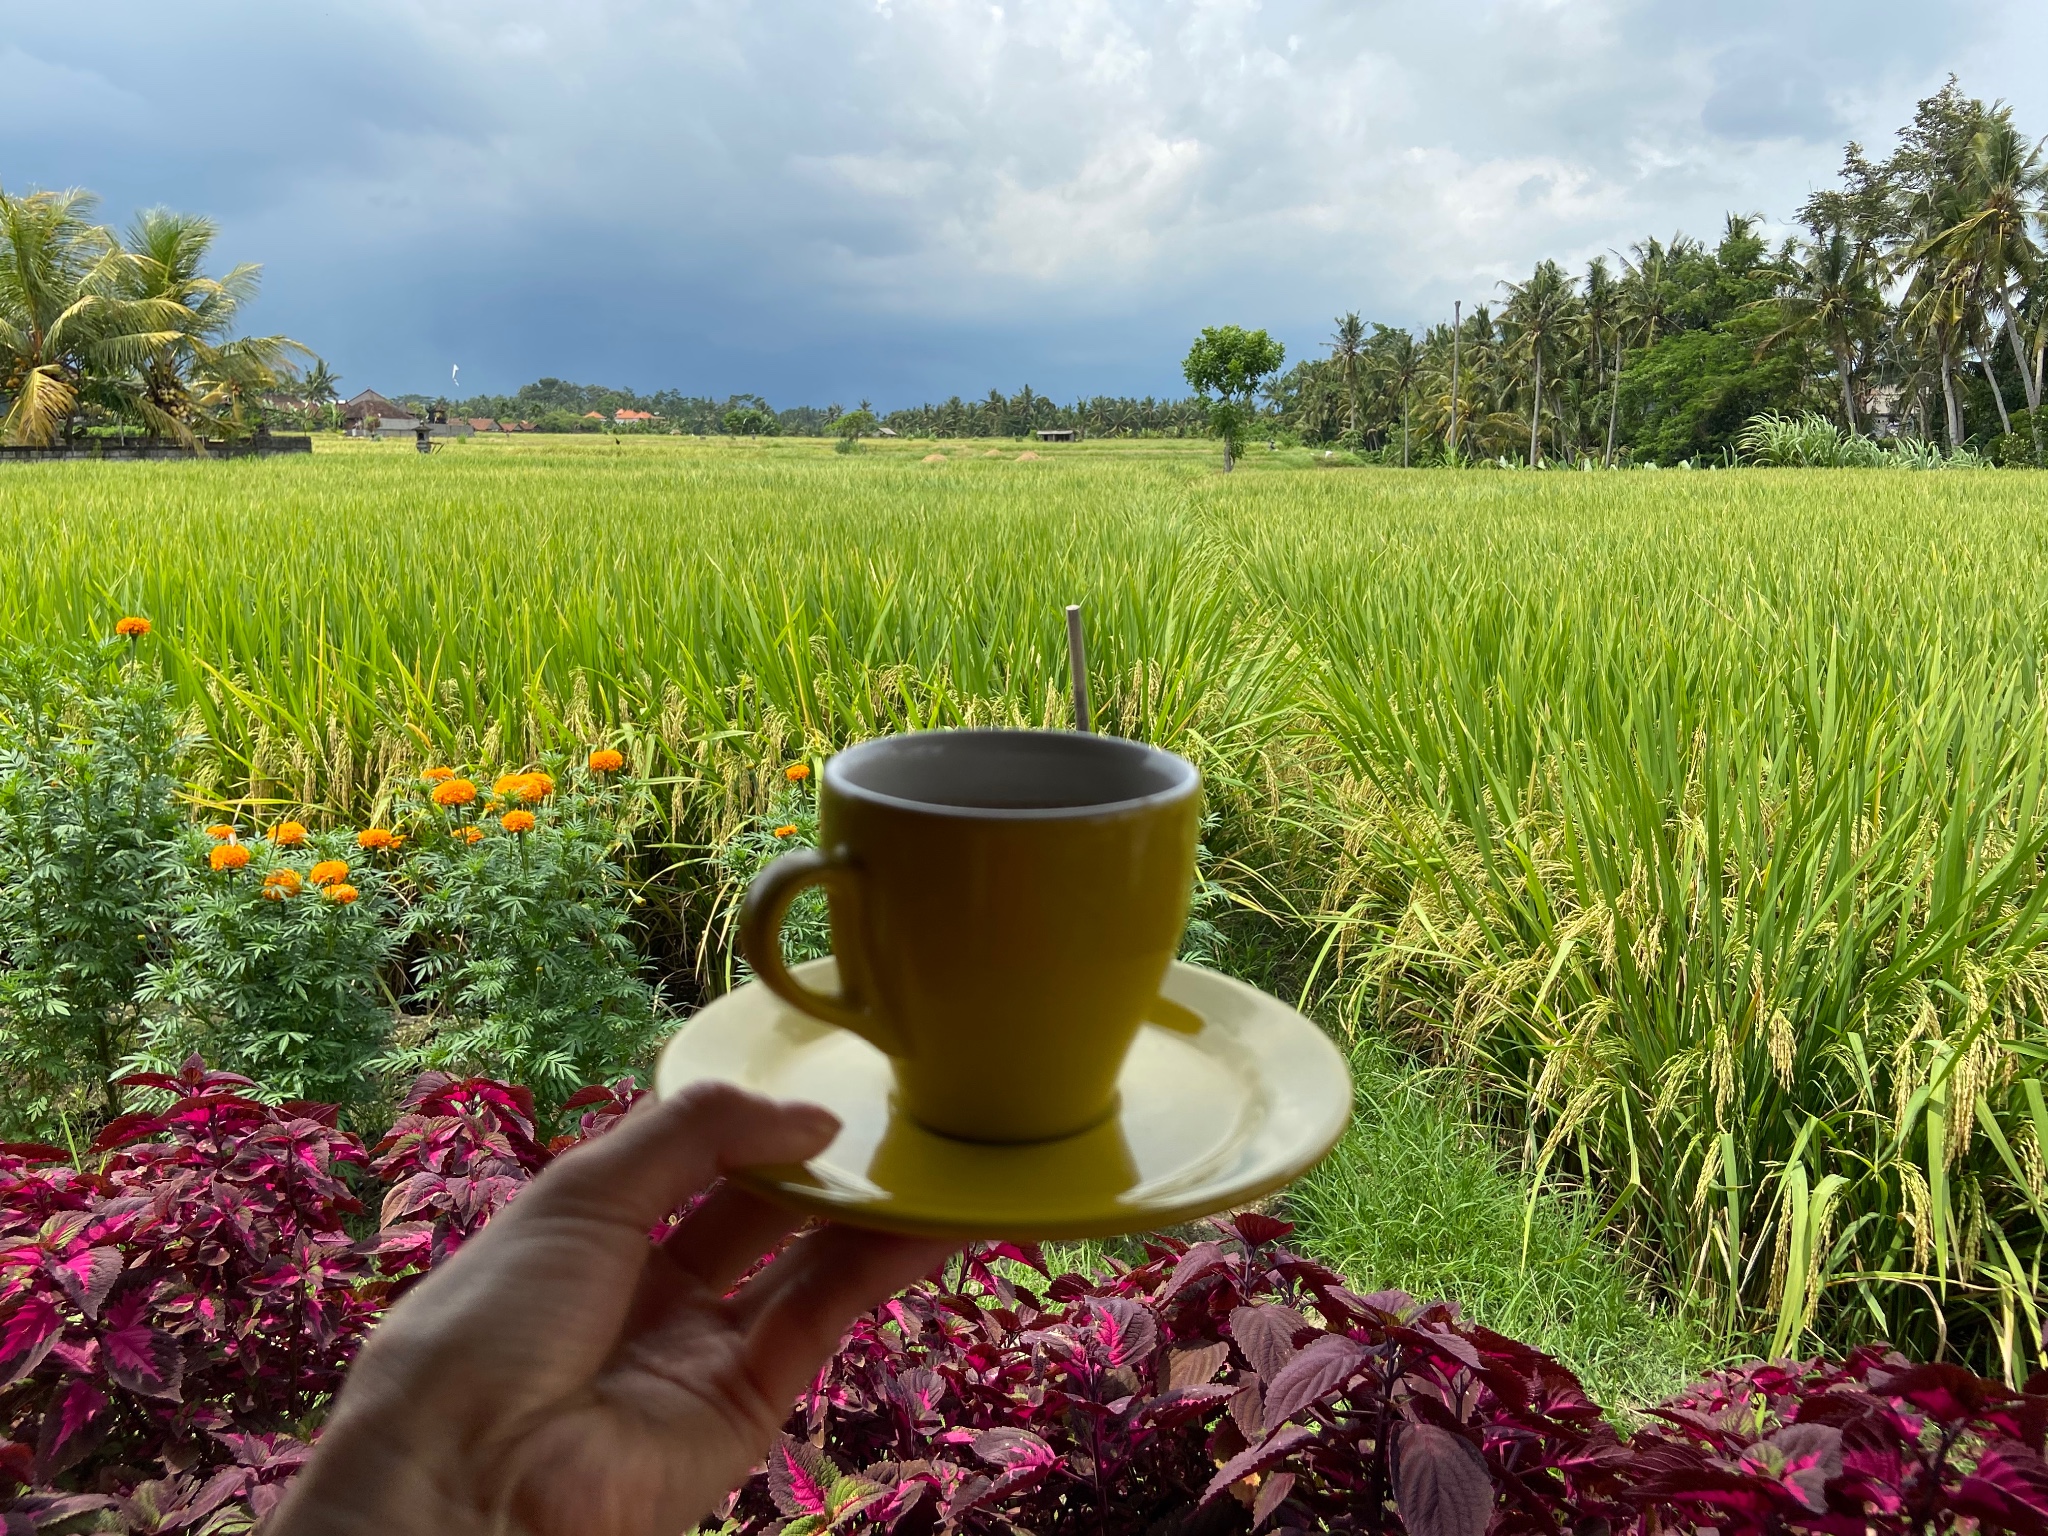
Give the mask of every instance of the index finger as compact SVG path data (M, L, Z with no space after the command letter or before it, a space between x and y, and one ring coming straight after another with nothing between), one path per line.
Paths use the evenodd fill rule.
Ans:
M670 1099L637 1105L615 1129L567 1153L542 1173L498 1219L523 1218L528 1221L575 1217L646 1231L723 1174L749 1167L802 1162L827 1146L840 1127L836 1118L819 1106L777 1102L723 1083L701 1083Z

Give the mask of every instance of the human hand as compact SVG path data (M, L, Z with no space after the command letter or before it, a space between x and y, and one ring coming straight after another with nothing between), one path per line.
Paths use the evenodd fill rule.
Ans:
M354 1365L313 1456L268 1527L271 1536L482 1532L556 1536L667 1536L693 1528L753 1467L853 1318L939 1264L950 1245L829 1225L798 1240L729 1299L725 1293L799 1218L730 1183L716 1190L658 1247L646 1233L677 1206L735 1168L799 1162L824 1149L838 1128L831 1114L813 1106L774 1103L725 1085L700 1085L671 1100L640 1105L613 1131L565 1155L379 1323Z

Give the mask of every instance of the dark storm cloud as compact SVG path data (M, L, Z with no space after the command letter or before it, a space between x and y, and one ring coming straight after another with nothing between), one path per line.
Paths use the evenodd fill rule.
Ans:
M2039 53L2045 26L2032 7L1954 0L1704 4L1659 0L1456 0L1430 7L1309 0L1040 0L1036 3L598 0L573 8L531 0L157 5L111 0L84 17L42 7L0 43L0 186L87 184L116 219L157 200L215 214L226 258L266 262L261 322L311 341L356 385L436 388L459 361L465 386L508 387L543 373L659 387L889 403L1024 383L1059 392L1177 389L1175 362L1192 328L1229 318L1276 327L1299 353L1345 308L1418 323L1555 253L1575 260L1655 231L1713 231L1728 207L1784 215L1833 170L1842 137L1880 142L1950 67L1976 92L2015 99L2033 132L2048 130L2048 105L2017 61Z

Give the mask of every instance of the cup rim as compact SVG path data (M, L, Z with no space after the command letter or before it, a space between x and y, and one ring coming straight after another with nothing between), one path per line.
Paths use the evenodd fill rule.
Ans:
M823 779L836 793L874 805L919 814L982 821L1074 821L1110 817L1166 805L1197 793L1201 782L1200 770L1185 757L1150 743L1077 731L1028 730L996 727L967 727L891 733L862 742L832 755L823 766ZM896 796L848 781L843 763L864 754L880 754L909 739L928 736L1041 738L1052 736L1114 744L1163 761L1178 780L1166 788L1142 796L1077 805L1033 807L995 807L956 805Z

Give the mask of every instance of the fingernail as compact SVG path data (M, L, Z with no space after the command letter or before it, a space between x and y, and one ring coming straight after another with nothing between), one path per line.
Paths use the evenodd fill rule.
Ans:
M785 1105L785 1112L808 1129L823 1137L836 1136L841 1126L841 1120L830 1111L821 1106L803 1103Z

